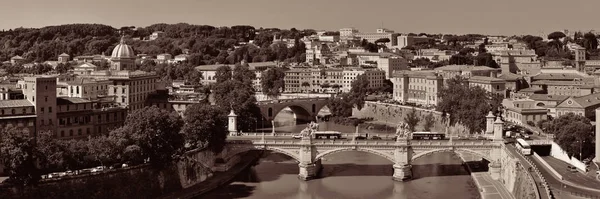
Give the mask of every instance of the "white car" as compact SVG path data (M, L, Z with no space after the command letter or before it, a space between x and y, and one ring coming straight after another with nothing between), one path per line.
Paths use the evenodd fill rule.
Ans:
M292 135L292 138L297 139L299 139L303 137L299 134L294 134L296 135Z

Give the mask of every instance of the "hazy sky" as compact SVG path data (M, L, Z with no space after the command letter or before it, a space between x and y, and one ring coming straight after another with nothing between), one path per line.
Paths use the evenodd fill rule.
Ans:
M537 34L565 29L576 30L589 30L594 29L600 1L596 0L468 0L3 0L0 10L0 30L19 27L41 27L51 25L74 23L98 23L110 25L117 28L123 26L146 26L156 23L173 23L184 22L192 24L204 24L216 26L249 25L256 27L266 27L335 30L345 27L356 27L362 32L371 32L382 25L397 32L458 33L509 34Z

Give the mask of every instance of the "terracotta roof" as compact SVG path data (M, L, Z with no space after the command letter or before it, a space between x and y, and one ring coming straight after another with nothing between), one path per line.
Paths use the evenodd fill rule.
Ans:
M463 65L448 65L440 67L434 69L434 70L439 71L473 71L492 70L500 70L498 69L497 69L485 66L464 65Z
M527 88L519 90L519 92L533 92L542 91L544 90L540 88L536 88L530 87L531 88Z
M536 80L538 81L534 81L530 84L535 85L546 85L565 86L569 86L567 85L576 86L581 86L585 85L585 82L579 81L565 81L547 80Z
M569 98L569 96L557 95L539 94L533 94L528 98L530 99L538 101L556 101L560 102L568 98Z
M91 103L91 101L85 99L73 97L58 97L57 100L57 105L77 104L82 103Z
M583 96L575 97L570 97L567 99L563 101L565 101L571 98L583 108L587 108L587 107L600 104L600 93L594 93L592 94Z
M585 78L583 75L571 73L541 73L537 75L532 77L533 79L538 80L570 80L577 79L577 78L581 79Z
M516 80L524 78L522 77L524 76L512 73L503 73L499 75L498 78L506 80Z
M485 76L473 76L469 78L469 81L473 81L486 82L503 82L506 80L497 78Z
M34 105L29 101L24 99L20 99L22 100L0 100L0 108L8 108L15 107L13 108L20 107L29 107Z
M434 72L436 71L429 70L419 71L415 71L401 70L399 71L394 71L392 75L394 77L403 77L401 76L406 75L409 77L435 77L438 75ZM440 77L441 79L441 76Z

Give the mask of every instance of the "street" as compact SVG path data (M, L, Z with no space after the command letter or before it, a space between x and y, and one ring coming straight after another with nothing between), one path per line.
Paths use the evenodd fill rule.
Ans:
M572 182L576 184L585 186L590 188L599 189L600 191L600 181L596 179L596 173L595 175L596 167L591 165L590 170L587 174L580 172L572 172L567 169L568 164L558 159L549 156L541 157L563 177L563 179Z

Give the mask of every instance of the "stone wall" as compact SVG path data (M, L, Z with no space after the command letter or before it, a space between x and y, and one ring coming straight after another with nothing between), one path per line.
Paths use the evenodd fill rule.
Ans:
M4 199L21 198L19 199L56 198L87 198L91 199L100 198L155 198L162 195L175 192L199 183L212 176L213 171L211 167L214 163L215 156L209 150L198 150L190 152L180 161L164 169L155 169L148 165L142 165L126 168L107 171L99 173L65 177L58 179L51 179L40 182L36 187L18 188L6 186L0 186L0 198Z
M360 110L354 107L352 113L353 117L362 118L372 118L378 121L387 122L394 126L398 123L405 120L404 119L407 115L412 109L414 107L408 106L403 106L401 105L382 103L366 101L364 107ZM445 131L444 126L442 122L442 113L437 111L419 108L415 108L419 117L424 118L427 114L432 113L434 117L435 123L433 130L441 133ZM466 131L461 125L455 125L449 129L453 134ZM417 131L423 131L422 126L423 120L422 118L416 130Z
M518 159L513 156L509 152L504 149L501 154L501 159L500 159L502 166L500 176L500 181L513 195L517 199L529 199L538 198L539 194L534 181L531 175L522 164L518 162Z

